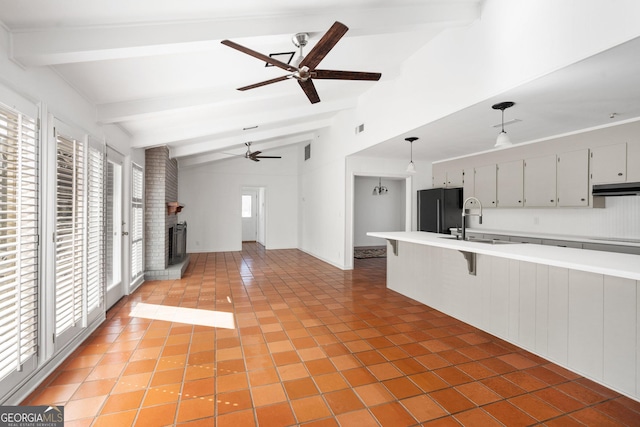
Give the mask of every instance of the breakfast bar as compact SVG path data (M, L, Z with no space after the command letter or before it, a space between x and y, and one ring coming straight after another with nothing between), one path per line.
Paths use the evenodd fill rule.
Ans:
M387 239L387 287L470 324L635 399L640 401L640 291L640 255L499 241L461 241L450 235L424 232L368 232L369 236Z

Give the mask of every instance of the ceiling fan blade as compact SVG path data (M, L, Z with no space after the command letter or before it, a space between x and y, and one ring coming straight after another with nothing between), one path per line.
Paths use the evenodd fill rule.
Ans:
M255 151L254 153L253 151L250 155L250 156L254 156L254 157L261 153L261 151Z
M348 31L348 27L341 23L336 21L307 55L298 66L301 68L306 65L310 69L314 69L344 35Z
M282 157L280 156L255 156L255 157L260 159L265 158L275 158L279 159Z
M284 76L276 78L246 86L238 88L237 89L237 90L242 91L248 90L274 83L286 80L290 78L290 75L286 75L288 76Z
M312 74L312 78L321 79L327 79L350 80L359 80L378 81L381 77L381 73L364 72L350 71L328 70L315 70Z
M221 43L232 48L249 55L262 60L275 66L291 72L298 70L295 66L287 64L269 56L260 53L229 40L222 40Z
M320 102L320 99L315 87L311 79L304 81L298 80L298 83L305 93L309 100L312 104Z

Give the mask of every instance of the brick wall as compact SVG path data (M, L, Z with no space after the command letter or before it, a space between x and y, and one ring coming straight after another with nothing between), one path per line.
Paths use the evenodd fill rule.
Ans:
M167 215L167 202L178 201L177 160L169 158L169 149L164 146L145 150L145 232L146 239L145 256L146 270L166 270L168 263L168 229L177 223L177 215Z

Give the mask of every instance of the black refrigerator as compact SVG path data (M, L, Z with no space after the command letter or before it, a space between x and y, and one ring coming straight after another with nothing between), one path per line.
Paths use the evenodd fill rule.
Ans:
M433 188L435 189L418 190L418 208L417 225L419 231L423 231L450 234L450 228L460 228L462 223L461 219L463 198L463 188Z

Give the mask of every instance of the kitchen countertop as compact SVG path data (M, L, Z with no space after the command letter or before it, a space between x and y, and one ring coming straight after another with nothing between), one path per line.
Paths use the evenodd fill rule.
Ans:
M640 239L622 238L594 237L584 237L572 235L565 235L525 232L500 230L479 228L466 228L467 233L482 234L488 234L536 238L541 239L568 241L587 243L605 244L640 247Z
M640 280L640 255L598 251L591 250L529 244L524 244L512 242L501 244L494 244L457 240L452 235L414 231L412 232L367 232L369 236L417 244L426 245L511 259L606 275L636 280ZM482 230L482 233L490 234L489 230Z

